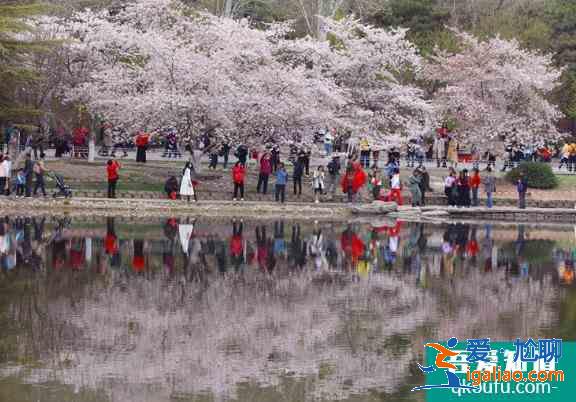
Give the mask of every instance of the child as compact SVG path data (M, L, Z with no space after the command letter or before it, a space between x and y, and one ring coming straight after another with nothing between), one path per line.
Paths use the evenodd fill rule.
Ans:
M25 192L26 182L26 176L23 170L19 170L16 176L16 196L19 197L23 197Z
M314 172L313 177L313 185L315 197L315 203L319 203L319 196L323 193L324 187L324 181L325 175L323 166L318 166L317 170Z

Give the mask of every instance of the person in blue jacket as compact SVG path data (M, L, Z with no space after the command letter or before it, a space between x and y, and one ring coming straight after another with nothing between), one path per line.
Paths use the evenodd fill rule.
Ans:
M285 201L285 197L286 187L288 179L288 175L285 168L284 164L281 162L276 172L276 179L275 198L276 202L281 201L283 204Z

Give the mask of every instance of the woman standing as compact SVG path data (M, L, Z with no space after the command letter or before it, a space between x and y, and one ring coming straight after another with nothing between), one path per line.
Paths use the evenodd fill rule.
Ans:
M479 206L479 201L478 194L480 186L482 182L478 167L473 169L473 174L470 178L470 185L472 193L472 206L476 207Z
M239 159L236 163L232 170L232 175L234 186L234 192L233 201L236 201L237 197L239 192L240 196L240 200L244 202L244 182L245 178L246 170L243 163Z
M2 195L4 195L3 189L4 190L5 189L6 181L6 177L4 169L4 163L3 165L4 159L4 158L2 154L0 154L0 190L2 190Z
M315 197L315 203L319 203L319 196L323 194L324 188L324 180L325 176L324 167L319 165L316 171L314 171L313 178L313 185Z
M370 165L370 144L367 138L367 137L364 136L360 141L360 161L361 165L364 169L368 169Z
M185 166L183 172L180 187L180 197L187 197L187 200L189 203L192 196L194 198L194 202L198 202L196 191L195 191L192 179L193 171L194 171L192 163L188 161Z
M108 190L108 198L116 198L116 187L119 176L118 171L121 167L119 163L115 160L111 159L107 161Z
M447 158L450 162L451 163L451 167L455 168L457 167L458 159L458 145L457 141L453 136L449 141L447 153Z
M403 205L401 190L402 190L400 175L400 171L396 168L393 173L391 180L391 191L390 195L389 200L396 202L399 206Z
M486 170L486 175L484 180L484 184L486 195L486 204L487 208L493 208L493 193L496 192L496 182L495 178L492 173L492 169L489 165Z
M412 207L421 206L422 199L422 195L420 187L421 183L421 177L420 173L416 168L413 172L409 179L408 184L410 190L412 201Z
M8 154L4 156L4 157L0 166L0 170L2 182L2 187L0 187L0 194L10 195L11 183L12 166L12 162Z
M470 182L467 169L463 169L460 173L459 177L457 181L458 195L458 206L469 207L471 203L470 194Z
M137 149L136 162L145 163L146 163L146 152L149 141L149 136L147 133L141 132L136 136L135 143Z
M456 173L454 169L450 168L448 176L444 178L444 188L445 194L447 198L447 202L449 206L455 206L456 204L455 196L454 196L456 185Z
M268 152L265 152L262 157L260 161L260 170L259 177L257 185L257 193L261 193L261 189L263 194L267 194L267 192L269 177L272 172L272 163L270 155Z

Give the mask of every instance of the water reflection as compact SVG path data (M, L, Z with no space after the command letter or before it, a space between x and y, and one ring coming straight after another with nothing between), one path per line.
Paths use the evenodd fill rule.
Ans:
M574 233L570 231L541 232L523 227L505 228L459 224L436 226L385 221L370 225L279 221L274 222L208 221L174 217L161 222L130 224L110 217L104 222L78 223L52 218L5 218L0 221L1 278L0 283L0 367L5 380L0 383L0 392L10 385L57 383L71 386L78 392L98 392L94 400L130 401L184 399L202 395L217 399L272 400L272 392L288 393L289 399L308 400L316 398L370 400L384 393L394 395L395 400L415 397L405 390L422 381L413 372L413 362L421 360L424 340L434 338L488 336L494 339L512 339L573 329L576 318L564 306L574 278Z

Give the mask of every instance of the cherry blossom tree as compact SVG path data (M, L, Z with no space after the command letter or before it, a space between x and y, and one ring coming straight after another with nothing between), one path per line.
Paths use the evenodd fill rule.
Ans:
M74 40L67 45L82 73L78 75L74 65L66 67L76 77L66 90L67 100L86 104L90 111L130 130L146 129L151 130L172 126L188 136L215 129L232 134L236 141L259 143L273 136L278 140L311 140L313 129L323 126L347 127L357 134L364 128L371 137L378 140L418 134L433 121L434 109L424 98L424 92L412 84L412 79L420 73L422 61L414 47L405 38L405 30L384 30L366 26L351 18L338 21L322 19L323 29L328 33L325 38L287 39L291 22L269 24L265 30L253 28L248 20L237 20L194 12L180 3L167 0L139 0L113 13L88 11L76 14L72 19L55 22L66 27L68 37Z
M413 83L422 73L423 61L416 49L406 38L406 29L386 30L365 25L351 17L338 21L326 18L322 20L327 40L319 41L309 37L294 41L283 41L282 46L283 55L291 60L308 65L315 75L333 77L336 84L345 93L347 101L346 107L340 110L339 116L342 124L361 130L376 143L383 143L419 135L429 130L435 124L436 114L433 105L425 99L425 93Z
M71 37L76 39L70 49L77 53L83 65L87 60L92 67L84 81L67 89L68 100L84 102L93 113L97 113L118 125L134 130L176 126L180 132L195 133L216 128L232 132L237 140L259 141L263 133L293 129L328 123L345 100L334 83L321 77L309 77L304 66L295 67L283 64L274 57L274 42L272 38L282 26L266 31L253 29L246 20L237 21L205 14L189 14L190 10L180 4L164 0L157 1L141 0L128 6L113 17L103 12L82 12L66 23Z
M555 123L560 116L560 111L545 98L558 83L561 71L553 66L552 56L522 49L517 41L509 41L498 38L482 41L468 34L458 32L462 45L462 52L455 54L439 52L424 69L424 74L427 79L434 81L437 85L434 95L434 100L445 118L455 120L459 136L481 144L488 145L494 140L504 137L506 141L517 141L539 143L557 138L559 134L555 127Z

